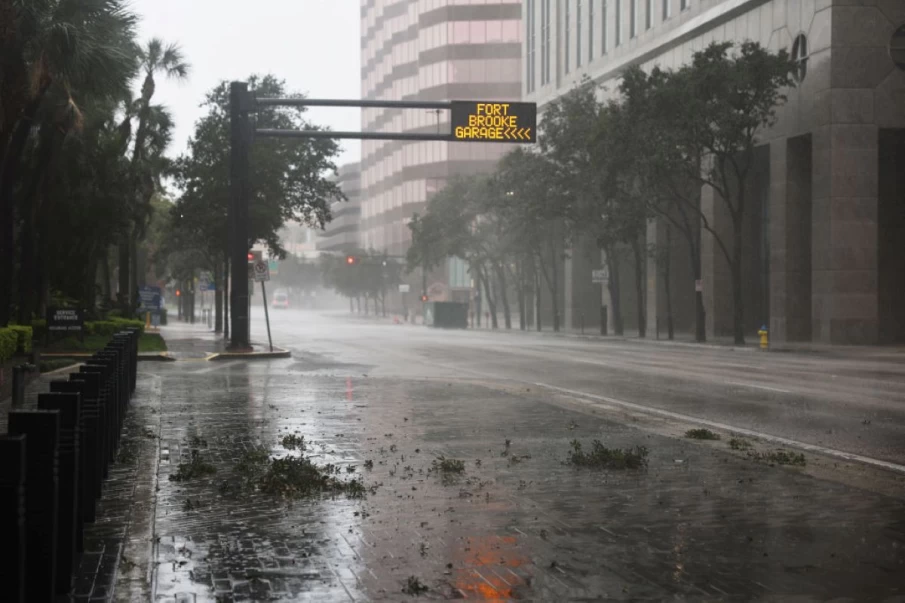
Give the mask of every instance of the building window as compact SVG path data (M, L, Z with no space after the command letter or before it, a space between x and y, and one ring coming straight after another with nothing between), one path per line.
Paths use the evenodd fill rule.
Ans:
M607 0L603 0L601 10L601 54L605 55L607 51Z
M580 67L582 63L582 0L576 0L576 66Z
M621 20L621 14L622 0L615 0L615 13L614 17L615 37L615 46L620 46L622 41Z
M550 60L551 56L551 0L542 0L541 30L542 57L541 76L543 86L550 82L551 74L551 64Z
M808 47L806 35L802 33L797 36L793 42L791 54L792 60L796 62L798 67L795 76L798 82L803 81L806 76L807 71L808 53Z
M652 20L654 5L654 0L647 0L646 4L645 21L645 30L649 30L652 26Z
M588 0L588 7L589 12L588 17L588 64L593 60L594 46L594 8L596 0Z
M638 0L629 0L630 4L630 38L636 37L637 33L637 16Z
M892 35L889 45L889 55L898 68L905 70L905 24L900 25Z
M568 73L570 69L571 30L570 6L571 2L567 1L565 3L564 36L564 72Z
M662 0L662 17L664 21L670 18L671 14L671 4L672 0Z
M535 87L536 46L535 23L536 0L528 0L526 20L527 26L527 54L526 61L527 65L526 82L526 88L529 93L534 91Z

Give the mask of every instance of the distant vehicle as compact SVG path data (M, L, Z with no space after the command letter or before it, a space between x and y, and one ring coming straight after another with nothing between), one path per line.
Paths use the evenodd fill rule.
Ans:
M289 309L289 297L287 293L282 291L277 291L274 295L272 302L272 307L276 309L278 308Z

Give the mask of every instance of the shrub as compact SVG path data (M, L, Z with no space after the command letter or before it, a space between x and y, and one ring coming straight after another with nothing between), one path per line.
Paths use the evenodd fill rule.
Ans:
M33 333L33 340L42 340L45 336L47 332L47 324L46 319L36 319L31 322L31 325Z
M18 334L13 330L9 328L0 328L0 362L4 362L10 359L15 353L18 346Z
M32 349L33 335L33 328L30 326L14 325L10 325L9 329L16 333L17 337L17 350L19 353L26 354L30 353Z
M137 327L143 334L144 328L144 322L136 319L127 319L114 317L106 320L94 321L86 321L84 326L86 335L111 336L130 327Z

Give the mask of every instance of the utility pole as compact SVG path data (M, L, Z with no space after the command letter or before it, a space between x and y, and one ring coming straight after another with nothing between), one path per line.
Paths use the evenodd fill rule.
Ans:
M230 138L231 142L230 165L230 232L231 286L230 290L231 328L230 350L242 351L250 348L249 294L247 269L248 239L248 204L250 191L249 180L249 158L251 142L251 128L249 113L254 100L248 90L248 84L243 82L232 82L230 86Z

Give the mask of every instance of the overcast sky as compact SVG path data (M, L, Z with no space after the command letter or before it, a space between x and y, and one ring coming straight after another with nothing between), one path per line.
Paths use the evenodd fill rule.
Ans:
M287 82L288 91L307 93L311 98L360 98L360 12L358 0L132 0L133 10L141 16L140 35L142 41L155 37L180 44L192 68L189 81L182 83L159 81L154 101L167 105L173 113L177 127L170 155L175 156L183 152L196 120L203 114L199 106L206 92L222 80L246 79L252 73L271 73ZM337 130L360 130L360 110L313 108L308 110L311 121ZM360 159L360 142L344 139L338 165Z

